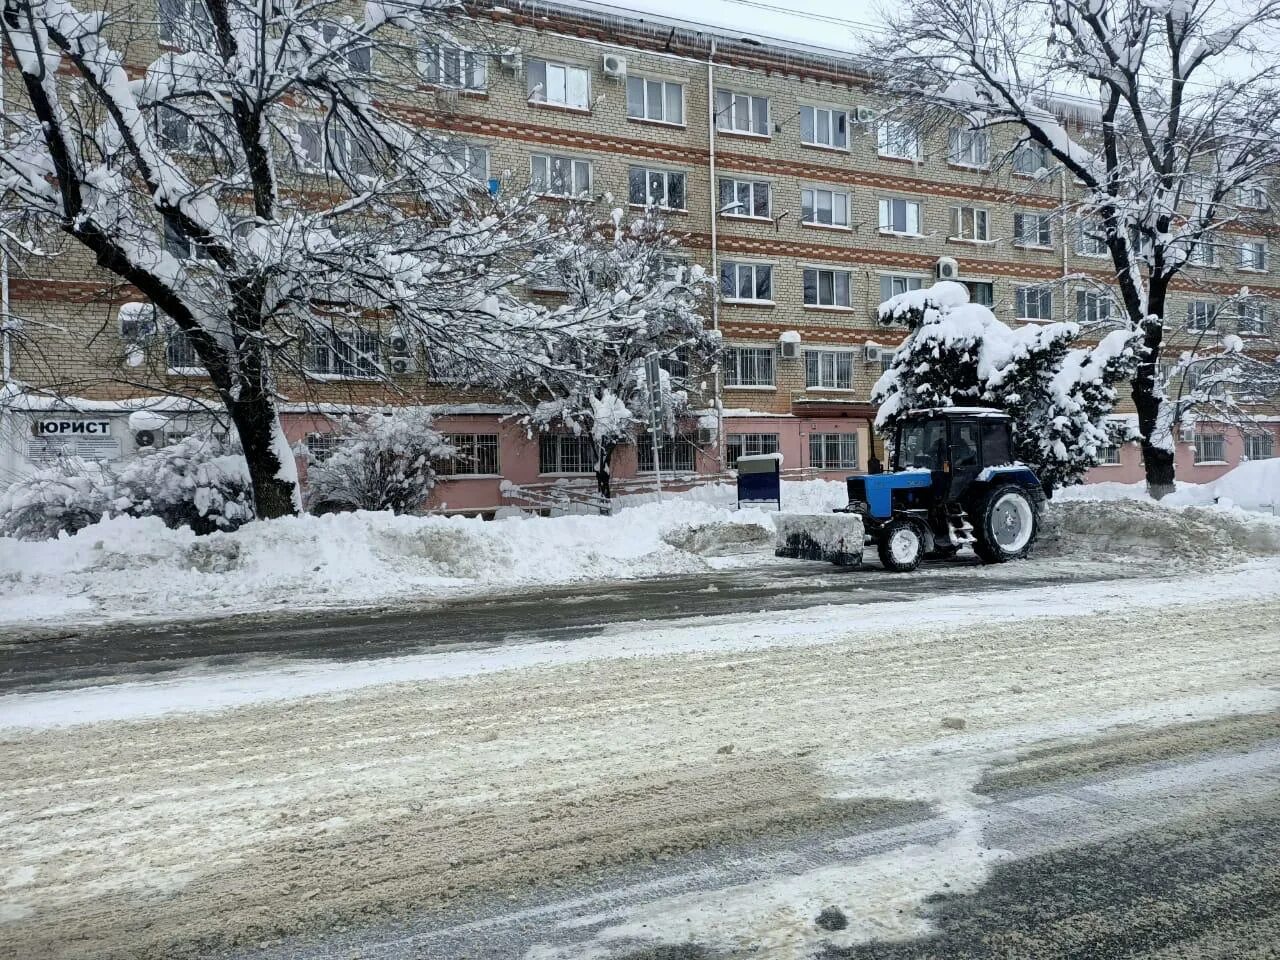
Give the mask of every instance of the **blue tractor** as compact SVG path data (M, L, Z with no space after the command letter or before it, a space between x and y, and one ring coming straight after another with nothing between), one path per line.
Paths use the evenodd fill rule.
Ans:
M963 546L970 546L984 562L995 563L1026 557L1036 537L1045 494L1033 470L1013 461L1011 419L995 409L950 407L914 411L900 421L893 438L891 472L848 476L849 505L836 511L860 516L866 545L874 544L885 569L902 572L914 570L925 557L950 558ZM798 531L793 526L776 552L781 556L827 559L842 565L860 565L863 551L846 545L820 547L832 538L805 535L802 523Z

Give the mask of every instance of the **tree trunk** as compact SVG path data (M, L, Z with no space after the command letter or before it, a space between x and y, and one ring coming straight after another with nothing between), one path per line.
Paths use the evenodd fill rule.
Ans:
M1168 450L1157 444L1162 399L1157 388L1158 365L1164 330L1163 318L1166 302L1167 283L1153 278L1149 285L1148 316L1141 318L1140 327L1143 333L1143 355L1131 384L1131 394L1137 414L1148 494L1158 500L1174 491L1175 465L1173 445L1176 439L1170 435Z
M258 393L226 401L231 420L237 431L246 459L253 492L257 519L262 520L295 515L300 511L296 465L288 448L273 400L267 395Z
M606 515L610 513L611 490L611 460L616 444L603 444L598 447L595 470L598 492L605 502L602 512Z

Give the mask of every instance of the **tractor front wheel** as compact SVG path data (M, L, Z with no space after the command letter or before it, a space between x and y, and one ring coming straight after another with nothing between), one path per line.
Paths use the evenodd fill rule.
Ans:
M1038 531L1036 511L1029 494L1023 488L1010 484L993 489L979 509L973 547L976 553L985 563L998 563L1026 557Z
M910 572L918 566L925 552L925 543L919 524L909 519L901 517L889 521L880 531L877 544L879 557L884 567L892 572Z

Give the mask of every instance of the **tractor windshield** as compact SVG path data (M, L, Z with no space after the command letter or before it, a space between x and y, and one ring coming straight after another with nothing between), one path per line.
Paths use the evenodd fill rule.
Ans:
M941 470L945 458L946 436L946 424L942 419L913 421L900 427L895 453L898 469L927 469L933 471Z

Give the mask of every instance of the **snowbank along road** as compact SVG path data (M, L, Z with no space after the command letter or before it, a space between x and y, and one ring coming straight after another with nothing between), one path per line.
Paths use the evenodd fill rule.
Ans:
M1208 877L1197 889L1233 917L1248 901L1256 921L1214 935L1251 957L1274 916L1253 902L1276 884L1274 815L1278 779L1275 719L1280 705L1280 565L1268 557L1215 574L1045 587L624 628L602 645L595 638L342 663L297 663L0 697L0 956L19 958L283 956L814 956L900 956L938 936L983 938L980 921L1024 866L1067 849L1081 878L1122 860L1106 842L1128 844L1137 864L1193 844L1186 816L1205 815L1222 845L1262 852L1262 862L1233 862L1237 884ZM1005 956L1059 956L1011 926ZM1026 870L1027 890L1054 872ZM1019 954L1018 936L1044 947Z

